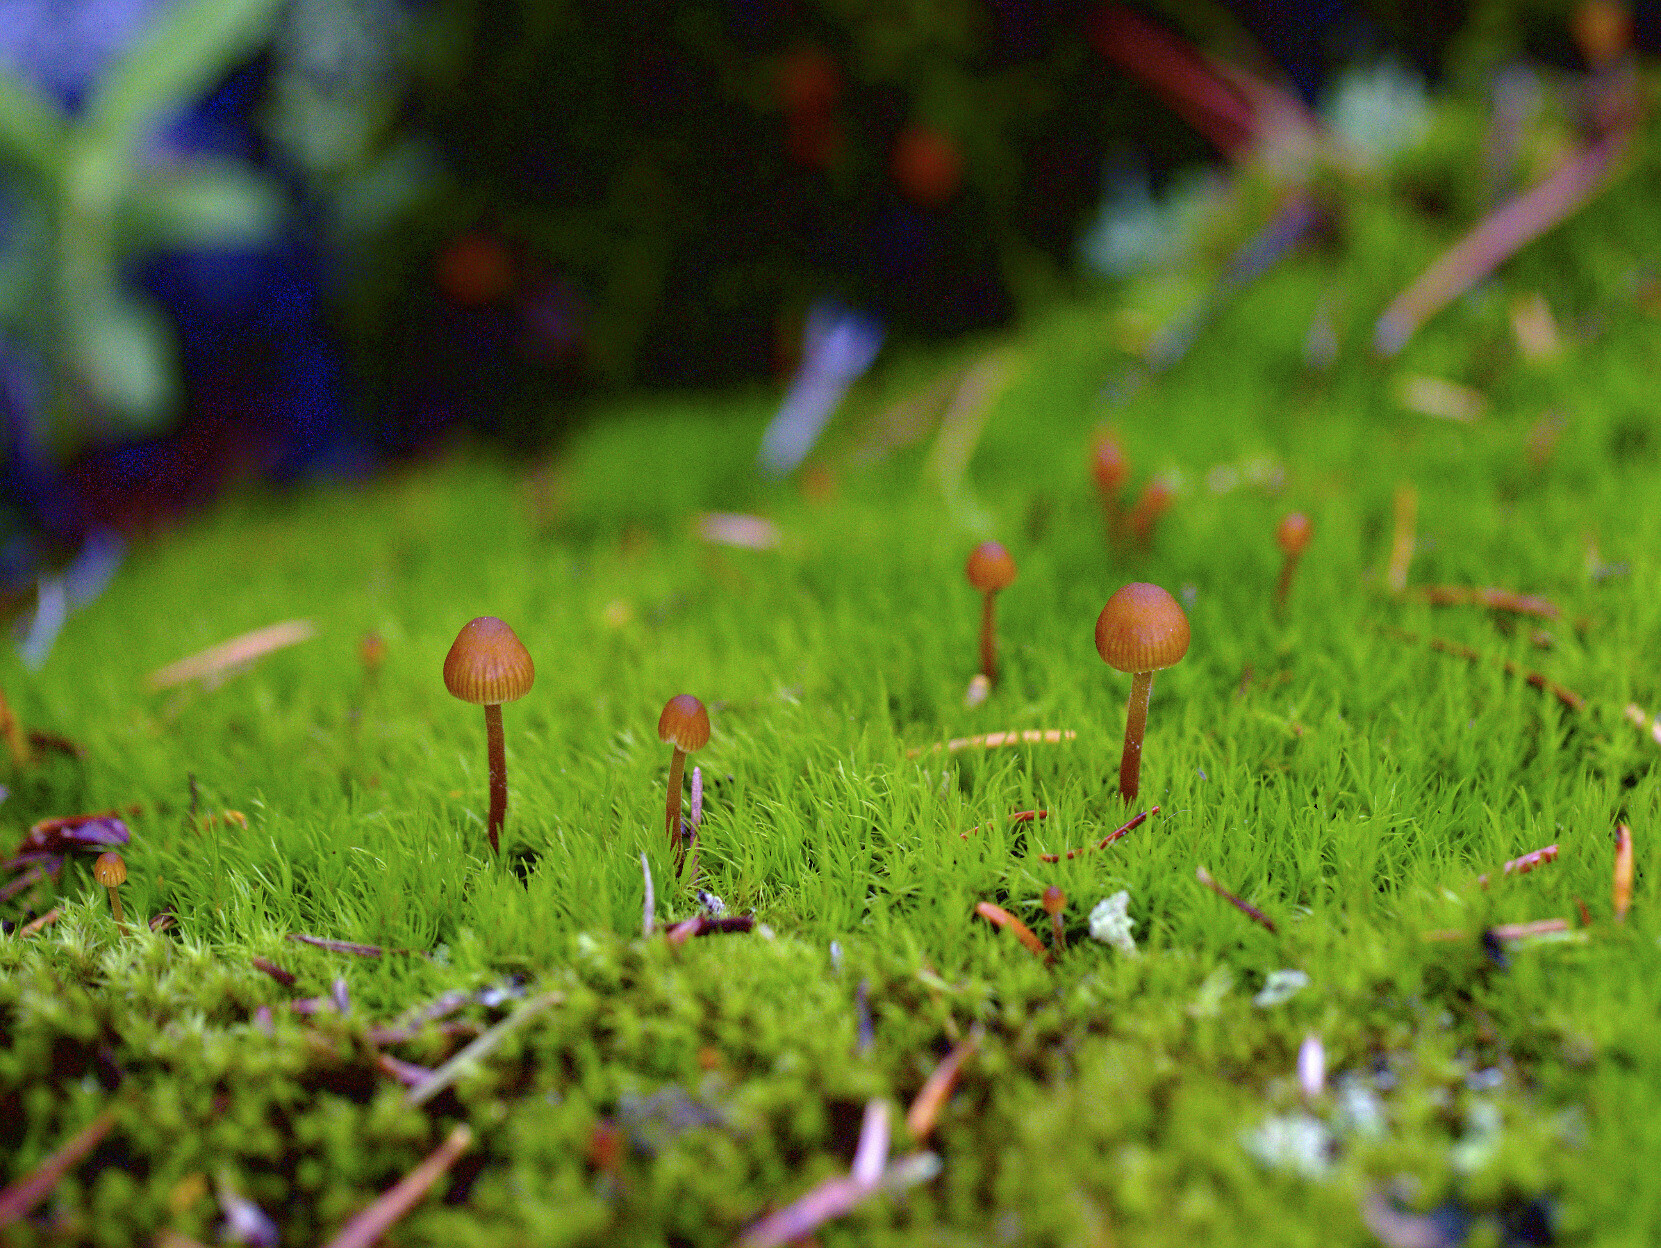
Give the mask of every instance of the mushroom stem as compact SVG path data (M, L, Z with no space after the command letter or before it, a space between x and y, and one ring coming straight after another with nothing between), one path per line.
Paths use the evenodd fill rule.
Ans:
M125 927L123 910L118 893L118 886L113 885L106 887L110 897L113 917L118 926Z
M683 850L680 832L681 816L682 783L684 770L685 751L676 745L673 752L669 777L666 810L666 830L676 857L676 872L679 877L682 865Z
M980 641L981 670L990 684L996 684L998 679L996 652L995 607L995 591L988 591L983 596L983 606Z
M1277 585L1275 601L1277 611L1283 611L1292 585L1300 555L1287 553Z
M6 700L3 691L0 691L0 735L4 740L14 766L20 769L31 763L31 752L29 740L22 727Z
M1128 703L1126 728L1120 772L1120 789L1122 797L1126 802L1134 801L1138 795L1141 754L1153 676L1153 671L1133 673L1133 681Z
M501 705L497 703L486 703L484 709L486 723L490 798L488 822L488 836L493 852L499 856L499 834L504 822L507 805L507 790L505 774L505 747Z

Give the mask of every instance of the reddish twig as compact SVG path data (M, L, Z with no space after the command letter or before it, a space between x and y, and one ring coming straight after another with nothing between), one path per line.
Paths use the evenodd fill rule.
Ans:
M26 1215L54 1189L66 1173L88 1156L102 1141L116 1123L113 1109L107 1109L44 1161L33 1173L0 1191L0 1227L10 1225Z
M672 947L678 947L693 937L721 933L744 933L753 930L757 921L754 915L729 916L714 916L700 914L666 928L665 935Z
M1021 920L995 904L987 902L979 902L975 908L975 912L997 926L1007 929L1027 948L1042 960L1048 961L1048 953L1041 941Z
M419 1202L429 1189L473 1143L472 1131L465 1123L454 1129L443 1143L393 1187L352 1218L329 1243L329 1248L368 1248Z
M1554 861L1558 854L1558 846L1553 844L1506 862L1503 866L1502 875L1525 874L1544 864ZM1489 877L1486 873L1478 877L1478 884L1485 889L1488 885Z
M1231 904L1273 934L1278 934L1278 930L1274 922L1263 912L1227 890L1218 883L1203 866L1196 866L1196 877L1201 883Z
M1423 598L1428 604L1441 606L1476 605L1491 609L1548 620L1555 620L1561 617L1561 610L1545 597L1490 587L1480 588L1446 585L1419 587L1410 592L1410 596Z
M1499 665L1509 674L1523 679L1527 684L1550 694L1570 710L1579 711L1584 708L1584 697L1552 681L1542 673L1522 668L1512 660L1498 660ZM1437 637L1424 639L1409 631L1382 625L1380 631L1394 639L1413 644L1424 643L1434 650L1477 663L1483 662L1486 656L1473 648Z
M1634 874L1633 846L1630 829L1622 823L1617 828L1616 852L1614 861L1612 894L1614 915L1617 922L1623 923L1631 903Z
M1571 215L1604 185L1632 138L1632 130L1624 127L1595 142L1540 183L1503 204L1438 259L1387 308L1375 326L1375 349L1382 355L1394 355L1429 317L1474 285L1517 250Z
M924 747L916 747L907 750L906 757L915 758L926 752L955 752L967 748L992 748L1011 745L1048 743L1053 744L1075 739L1078 734L1073 730L1030 730L998 732L954 739Z
M296 976L266 958L255 956L250 959L253 966L269 976L285 987L292 987L296 981Z
M1008 819L1009 826L1015 826L1041 819L1047 818L1048 813L1046 809L1015 811ZM971 834L978 831L980 825L976 824L960 834L960 839L966 839Z
M45 913L23 926L19 931L19 937L25 937L32 936L44 928L56 922L60 915L59 907L53 907Z
M1103 849L1124 836L1147 820L1150 816L1159 813L1160 807L1156 805L1149 809L1139 813L1093 846L1087 846L1066 851L1062 854L1039 854L1040 860L1047 863L1057 863L1064 858L1070 860L1086 852Z
M62 754L81 762L86 758L86 749L64 735L38 730L32 730L27 733L28 741L33 748Z
M1520 923L1496 925L1486 930L1496 939L1512 941L1530 937L1568 931L1570 926L1567 920L1554 918ZM1428 941L1447 942L1461 941L1469 938L1469 933L1462 929L1434 929L1422 933L1421 938Z
M978 1046L981 1031L978 1026L971 1034L956 1044L927 1079L910 1106L906 1118L906 1126L917 1143L922 1143L933 1130L940 1111L958 1080L963 1064Z

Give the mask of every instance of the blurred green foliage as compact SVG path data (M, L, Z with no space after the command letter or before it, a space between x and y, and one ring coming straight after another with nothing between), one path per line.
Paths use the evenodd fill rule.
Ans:
M71 443L105 420L129 429L151 427L170 412L178 387L171 330L163 316L124 281L123 265L153 250L234 247L268 240L284 216L283 198L271 183L241 163L215 158L150 155L159 124L247 57L267 37L281 0L189 0L171 7L123 53L73 118L16 74L0 69L0 161L13 209L9 232L0 243L0 330L38 352L48 376L52 434Z

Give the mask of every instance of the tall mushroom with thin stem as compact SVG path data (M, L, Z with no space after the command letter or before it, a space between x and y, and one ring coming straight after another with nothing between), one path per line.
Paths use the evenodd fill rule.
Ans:
M965 571L970 584L984 595L980 639L981 672L990 684L996 684L998 676L996 656L995 595L1015 582L1017 571L1015 561L1003 545L995 541L986 541L976 546L969 556Z
M660 740L674 747L668 785L666 809L666 830L676 857L676 874L680 874L684 857L684 848L681 833L681 793L686 753L695 751L707 744L710 734L710 723L706 709L699 699L689 694L681 694L669 699L661 713L658 728Z
M506 812L505 746L500 704L522 698L532 687L535 673L532 659L511 628L497 617L477 617L464 625L447 655L443 669L445 685L451 694L462 700L484 706L489 766L490 804L487 828L492 851L499 854L499 836Z
M1294 511L1283 518L1276 529L1276 541L1286 557L1277 585L1275 603L1277 610L1283 610L1291 588L1298 562L1312 535L1312 526L1306 515Z
M1190 639L1189 624L1179 605L1163 588L1147 583L1130 583L1115 593L1106 603L1096 623L1095 640L1099 656L1113 668L1133 675L1120 772L1120 793L1126 802L1134 801L1138 793L1142 746L1154 672L1174 665L1186 654Z

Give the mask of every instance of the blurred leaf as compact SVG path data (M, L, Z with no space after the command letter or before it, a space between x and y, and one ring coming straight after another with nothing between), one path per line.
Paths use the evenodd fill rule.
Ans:
M177 168L163 167L139 173L132 191L130 228L142 236L141 242L166 249L227 248L266 243L278 230L285 214L285 203L273 184L247 167L230 161L199 160Z
M87 124L110 142L130 144L140 127L160 113L193 99L255 50L269 36L282 0L175 0L156 22L130 47L95 90L86 110Z
M51 176L58 166L63 134L66 128L63 116L50 100L30 84L4 67L0 67L0 156L19 164L42 176Z
M174 348L171 331L164 318L152 306L135 301L113 287L92 298L77 301L68 311L77 370L98 405L144 424L153 424L167 412L175 393Z
M0 328L16 331L42 322L46 316L41 295L46 283L48 248L46 224L41 206L34 200L19 200L5 206L11 210L4 242L0 247Z

